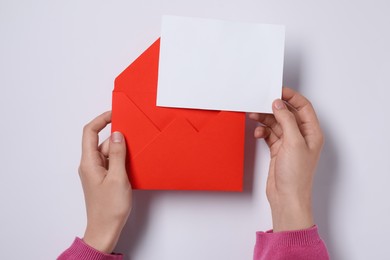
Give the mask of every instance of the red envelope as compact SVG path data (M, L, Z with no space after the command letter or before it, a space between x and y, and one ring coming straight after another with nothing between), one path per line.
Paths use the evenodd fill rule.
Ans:
M128 168L129 178L134 189L168 190L201 190L242 191L243 179L245 113L188 109L166 108L156 106L160 40L158 39L126 69L116 78L112 104L112 131L119 131L124 134L127 145Z

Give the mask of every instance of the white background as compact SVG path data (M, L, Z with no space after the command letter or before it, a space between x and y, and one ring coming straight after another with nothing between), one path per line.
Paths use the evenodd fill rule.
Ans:
M161 14L181 15L286 25L286 47L284 84L299 90L312 100L318 112L326 137L326 141L315 184L315 218L333 259L388 259L390 252L388 244L390 205L390 151L389 87L390 57L389 1L364 1L279 1L219 0L171 1L56 1L42 0L30 1L0 0L0 105L1 117L0 174L0 250L2 259L53 259L72 242L75 235L82 236L86 221L83 196L77 172L80 154L81 129L84 124L103 111L110 109L113 79L159 36ZM264 185L267 172L268 152L262 141L256 142L251 137L254 125L248 122L246 146L245 190L242 194L222 193L139 191L134 193L134 208L117 249L133 260L166 259L218 259L251 259L256 231L271 228L270 214L264 193Z

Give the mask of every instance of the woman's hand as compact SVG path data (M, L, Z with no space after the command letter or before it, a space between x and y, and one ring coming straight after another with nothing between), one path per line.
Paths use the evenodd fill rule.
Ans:
M266 190L267 196L271 206L274 232L290 230L306 229L314 225L311 203L313 179L323 143L323 135L315 112L310 102L303 96L291 89L287 88L283 88L282 100L275 100L273 104L273 115L269 114L260 114L252 113L248 116L262 124L255 129L254 134L256 138L263 138L270 149L270 154L271 158Z
M82 147L82 154L79 171L85 198L87 213L87 227L83 239L85 243L98 250L105 253L111 253L116 245L117 241L130 213L132 204L132 189L126 171L125 163L126 159L126 147L124 137L120 132L115 132L98 147L99 140L98 133L111 122L111 112L106 112L96 118L86 125L83 130Z

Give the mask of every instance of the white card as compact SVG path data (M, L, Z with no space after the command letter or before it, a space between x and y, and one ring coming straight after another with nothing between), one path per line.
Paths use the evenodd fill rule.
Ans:
M163 16L160 49L158 84L157 101L157 106L183 108L272 113L272 102L276 99L281 97L284 54L285 26L281 25L276 25L234 22L208 19L171 16Z

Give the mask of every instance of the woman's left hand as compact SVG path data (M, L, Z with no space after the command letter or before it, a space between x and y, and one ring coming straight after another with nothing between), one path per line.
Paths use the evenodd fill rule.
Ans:
M98 133L111 122L111 112L109 111L99 116L86 125L83 130L82 147L82 155L79 169L79 173L84 193L87 212L87 227L83 239L85 243L98 250L105 253L111 253L117 244L120 234L127 220L131 210L132 204L132 192L131 185L128 178L125 165L126 159L126 146L124 137L121 133L117 132L112 133L110 137L99 146L99 140Z

